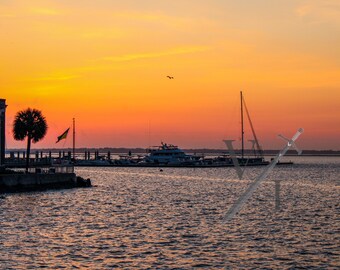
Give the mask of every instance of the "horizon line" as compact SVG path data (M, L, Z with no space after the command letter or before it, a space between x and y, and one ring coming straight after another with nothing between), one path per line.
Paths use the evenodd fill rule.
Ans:
M156 146L142 147L109 147L105 146L107 147L76 147L75 150L80 149L82 150L87 149L94 149L98 150L103 149L125 149L129 150L133 149L138 150L145 150ZM228 149L220 148L206 148L202 147L204 148L180 148L183 150L188 150L186 151L195 150L199 150L210 151L208 150L215 151L228 151ZM33 150L37 151L38 150L70 150L74 149L72 147L58 148L48 147L44 147L46 148L31 148L31 152ZM303 152L307 151L322 152L339 152L340 154L340 148L339 150L327 149L323 149L319 150L315 149L304 149ZM9 148L5 150L5 152L18 151L26 151L26 148ZM281 149L265 149L267 150L263 150L263 152L272 151L278 151ZM254 151L254 149L246 149L246 148L243 150L248 151ZM241 149L236 148L235 150L237 151L241 151ZM295 150L291 150L289 151L293 151Z

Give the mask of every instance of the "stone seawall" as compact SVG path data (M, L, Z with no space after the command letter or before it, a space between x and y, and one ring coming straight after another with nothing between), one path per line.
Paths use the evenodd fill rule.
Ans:
M40 190L54 188L72 188L77 186L77 181L75 173L62 173L40 174L37 173L33 174L6 174L0 175L0 192L16 192L21 191Z

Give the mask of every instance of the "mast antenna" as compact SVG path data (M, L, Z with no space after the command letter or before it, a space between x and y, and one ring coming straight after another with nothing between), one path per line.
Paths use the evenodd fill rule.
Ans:
M242 160L244 157L244 130L243 113L243 98L242 91L240 92L241 110L241 139L242 143L241 154Z

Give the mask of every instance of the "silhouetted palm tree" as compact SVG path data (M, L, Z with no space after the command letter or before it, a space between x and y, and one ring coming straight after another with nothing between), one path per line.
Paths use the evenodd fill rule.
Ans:
M40 110L28 108L28 109L21 111L17 112L14 120L13 127L13 135L15 140L24 140L27 136L27 142L26 165L26 173L28 172L30 152L31 146L31 141L35 143L43 139L46 134L48 128L47 123L45 118Z

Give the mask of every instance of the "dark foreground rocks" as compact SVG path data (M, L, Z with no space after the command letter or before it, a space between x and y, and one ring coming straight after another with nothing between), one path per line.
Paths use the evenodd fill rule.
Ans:
M76 183L77 187L90 187L92 186L91 181L88 177L88 179L85 179L79 176L77 176L76 179Z

